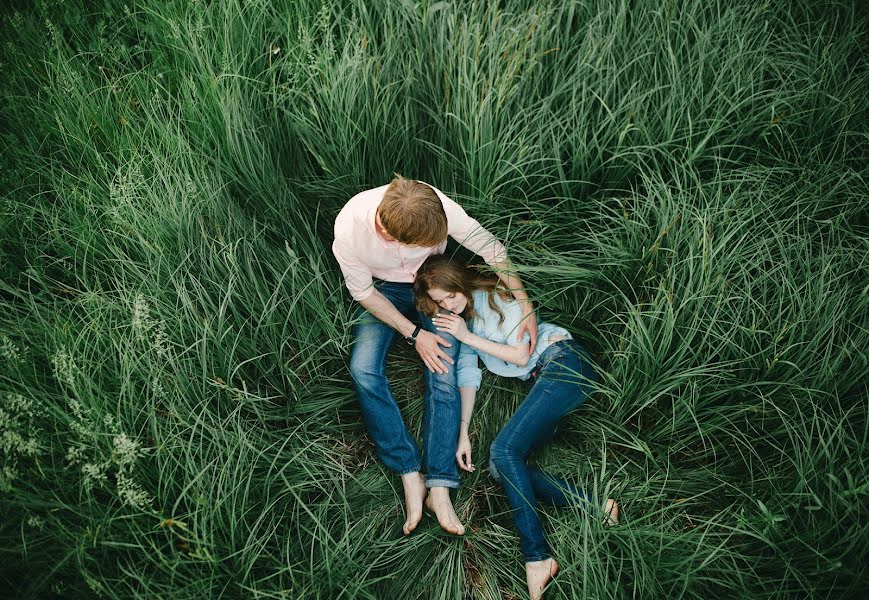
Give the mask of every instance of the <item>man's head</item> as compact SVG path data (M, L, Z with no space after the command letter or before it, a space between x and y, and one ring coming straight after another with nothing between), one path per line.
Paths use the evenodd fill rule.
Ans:
M446 240L448 232L447 219L440 199L433 188L423 183L397 176L388 187L377 210L380 224L388 235L403 244L430 247L436 246Z

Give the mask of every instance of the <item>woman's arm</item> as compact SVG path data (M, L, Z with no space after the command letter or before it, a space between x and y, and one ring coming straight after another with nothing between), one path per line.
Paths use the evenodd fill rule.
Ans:
M530 357L530 342L527 341L519 344L514 345L502 344L492 341L469 332L465 338L460 341L469 345L477 350L494 356L512 364L522 367L526 366Z
M456 315L446 315L440 314L432 319L438 330L450 333L458 340L480 352L484 352L505 361L518 366L526 366L530 357L531 347L528 341L513 345L497 343L477 335L469 331L463 318Z
M472 387L460 387L461 407L461 417L460 430L457 447L456 456L457 461L460 468L471 473L475 470L471 457L471 446L469 436L469 427L475 401L476 392L476 388Z

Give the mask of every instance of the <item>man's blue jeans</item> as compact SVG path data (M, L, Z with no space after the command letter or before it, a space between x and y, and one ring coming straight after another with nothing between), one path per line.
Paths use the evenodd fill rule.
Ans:
M535 509L538 500L560 507L585 498L583 492L567 482L526 464L528 454L550 440L560 420L584 401L597 375L585 357L585 349L572 339L553 343L541 355L535 368L535 382L529 394L490 446L490 474L504 487L520 537L520 543L526 563L550 558L549 548L541 521Z
M419 471L425 472L427 487L458 487L459 481L455 456L461 412L460 398L457 386L455 365L444 362L448 370L447 374L432 373L424 366L426 387L424 401L423 431L424 463L416 444L406 428L385 373L388 350L397 332L360 307L356 310L357 322L353 328L353 344L351 352L350 370L357 392L365 423L376 448L378 456L385 466L399 475ZM412 284L376 281L375 286L402 314L412 320L417 320L422 328L436 333L451 343L450 347L440 348L457 362L460 343L450 335L436 331L431 319L419 313L415 308Z

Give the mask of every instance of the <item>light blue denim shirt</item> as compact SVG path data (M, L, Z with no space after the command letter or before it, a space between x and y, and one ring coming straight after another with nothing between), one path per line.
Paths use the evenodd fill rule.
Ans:
M538 342L526 366L522 367L507 362L484 352L480 352L465 343L461 345L457 366L457 383L459 387L480 387L482 372L478 365L478 356L482 360L487 369L498 375L526 380L535 366L540 355L550 344L549 339L553 336L563 336L572 340L572 335L564 328L547 323L538 323ZM468 328L473 333L496 343L513 345L521 342L516 335L522 316L521 305L514 299L502 300L498 294L493 295L495 302L504 314L504 321L499 326L499 316L489 305L487 291L477 291L473 293L474 306L477 316L468 322ZM530 339L526 332L524 340Z

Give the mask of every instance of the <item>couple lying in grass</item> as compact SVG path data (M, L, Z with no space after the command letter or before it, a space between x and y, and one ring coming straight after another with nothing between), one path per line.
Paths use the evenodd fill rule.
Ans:
M559 567L549 549L541 521L535 509L538 500L560 506L586 499L581 490L526 463L529 454L549 440L562 417L582 404L597 377L582 346L561 326L537 322L533 307L501 243L451 199L427 184L398 177L391 184L359 193L348 202L336 218L333 250L353 299L359 302L353 332L350 369L366 425L382 463L402 478L406 507L405 535L417 528L424 506L436 516L443 530L461 536L465 529L453 510L449 489L459 487L459 470L474 471L469 430L476 392L482 377L479 361L497 375L530 381L528 396L490 445L489 473L504 488L520 538L530 598L537 599ZM426 367L422 455L406 428L385 374L386 355L397 332L416 349ZM487 277L443 254L448 236L483 258L498 276ZM618 505L610 498L603 507L608 523L618 520Z

